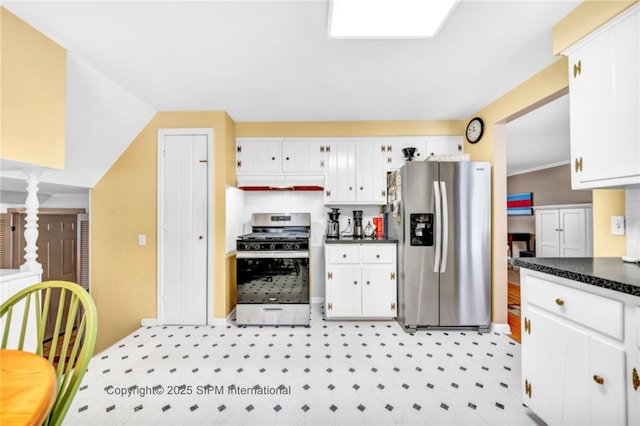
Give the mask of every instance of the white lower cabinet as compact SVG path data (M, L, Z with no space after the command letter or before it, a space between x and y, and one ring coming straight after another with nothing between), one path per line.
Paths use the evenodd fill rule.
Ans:
M618 297L613 290L603 290L612 294L612 298L582 290L575 287L594 287L545 274L521 269L522 322L522 376L523 404L527 406L547 424L590 425L611 425L638 424L637 410L632 405L638 401L638 393L627 378L631 371L627 364L637 363L638 350L633 348L632 335L636 325L625 328L624 317L633 309L627 301L634 297L625 294Z
M325 244L325 271L326 275L325 314L326 318L392 318L396 316L397 291L396 268L396 245L380 243Z

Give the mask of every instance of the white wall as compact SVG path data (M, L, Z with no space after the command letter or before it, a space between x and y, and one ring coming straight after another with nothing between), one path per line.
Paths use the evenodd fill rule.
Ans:
M626 208L626 232L627 256L635 258L640 258L640 188L636 187L625 190Z
M40 203L39 207L40 209L47 208L70 208L77 209L84 208L86 213L89 213L90 203L89 194L69 194L67 195L52 195ZM25 208L24 203L16 204L0 203L0 213L6 213L8 208ZM26 192L25 194L25 200L26 198Z

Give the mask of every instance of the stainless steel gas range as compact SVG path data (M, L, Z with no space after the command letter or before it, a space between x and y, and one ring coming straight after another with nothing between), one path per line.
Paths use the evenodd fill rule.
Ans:
M238 238L236 247L237 255L236 265L237 269L237 297L236 318L238 326L251 325L310 325L309 286L309 253L310 213L254 213L251 220L252 232Z

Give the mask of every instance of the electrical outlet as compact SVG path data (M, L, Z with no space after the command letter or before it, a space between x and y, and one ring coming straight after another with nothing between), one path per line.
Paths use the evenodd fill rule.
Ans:
M145 246L146 244L146 235L144 234L139 234L138 237L138 245L141 246Z
M612 216L611 219L611 234L614 235L624 235L625 233L625 220L624 216Z

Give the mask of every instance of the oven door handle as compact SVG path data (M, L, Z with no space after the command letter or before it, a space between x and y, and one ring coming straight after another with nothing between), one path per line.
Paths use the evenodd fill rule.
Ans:
M309 258L309 251L236 251L236 259L266 259L271 258L275 259L280 258Z

